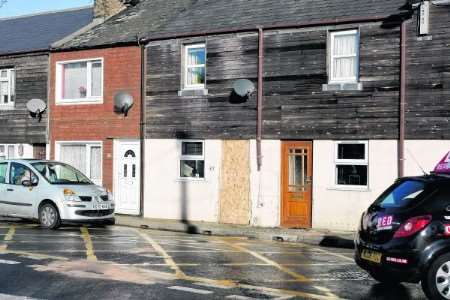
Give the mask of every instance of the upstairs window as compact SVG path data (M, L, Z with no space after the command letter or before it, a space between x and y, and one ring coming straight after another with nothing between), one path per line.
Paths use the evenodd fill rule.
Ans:
M359 34L358 30L349 30L345 31L330 32L330 48L329 71L329 79L330 83L354 83L358 81L359 63Z
M336 186L343 186L368 187L368 143L365 141L356 141L354 142L336 142L336 155L335 159L336 169Z
M205 169L204 146L204 141L181 141L180 170L180 178L185 179L205 179Z
M62 62L57 64L57 102L63 103L66 102L102 102L103 90L103 63L102 59L97 59L93 60L68 62Z
M193 44L191 45L187 45L184 47L185 51L184 62L184 89L204 89L206 80L206 51L205 44Z
M15 98L15 70L11 68L7 69L0 69L0 108L3 107L12 107L14 106Z

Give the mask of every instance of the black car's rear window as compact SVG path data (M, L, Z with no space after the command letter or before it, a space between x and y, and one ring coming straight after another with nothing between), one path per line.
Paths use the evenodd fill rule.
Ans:
M392 186L378 198L374 204L383 208L399 208L406 207L415 202L421 196L425 189L425 182L420 181L416 180L406 180L395 184Z

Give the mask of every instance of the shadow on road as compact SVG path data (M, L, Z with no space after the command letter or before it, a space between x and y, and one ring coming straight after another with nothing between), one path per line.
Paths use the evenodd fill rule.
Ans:
M337 236L324 236L322 240L319 244L320 246L325 247L344 248L349 249L353 249L355 248L354 241L351 239L347 239Z

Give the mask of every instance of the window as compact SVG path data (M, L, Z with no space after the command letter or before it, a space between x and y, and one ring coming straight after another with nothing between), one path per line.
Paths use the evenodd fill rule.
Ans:
M57 154L58 160L59 160L75 168L80 171L84 174L92 181L96 184L102 185L102 148L101 143L59 143L59 157Z
M425 190L425 183L420 181L411 180L407 180L402 182L398 182L393 185L376 200L375 204L380 206L383 208L400 208L409 206L411 204L417 203L418 199Z
M101 102L103 94L103 59L97 59L85 61L67 62L57 63L57 80L56 84L57 90L57 102L63 103L66 102Z
M349 30L347 31L330 32L330 49L329 72L329 79L330 83L358 82L359 60L359 34L358 30Z
M27 167L21 164L15 163L11 163L10 170L10 179L9 183L13 185L22 185L24 181L29 181L34 183L38 183L38 179L36 175Z
M336 169L336 185L341 186L345 186L368 187L368 142L336 142L336 155L335 159Z
M0 69L0 108L3 107L12 107L14 106L15 98L15 70L13 69Z
M183 48L185 48L184 85L185 89L205 89L206 73L206 51L205 44L195 44L193 45L187 45Z
M6 183L6 176L7 168L8 164L6 163L0 163L0 184L2 184Z
M182 141L181 144L180 169L180 178L189 178L204 179L205 171L204 148L204 141Z
M0 144L0 161L6 159L13 159L18 157L18 150L15 148L18 148L14 145L2 144Z

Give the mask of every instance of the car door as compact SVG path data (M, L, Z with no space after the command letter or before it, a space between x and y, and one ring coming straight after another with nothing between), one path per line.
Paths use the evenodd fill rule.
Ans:
M9 207L7 209L10 216L24 217L28 218L33 216L34 207L37 203L37 194L36 190L37 186L24 186L22 182L27 181L38 183L38 178L34 172L28 167L19 163L11 162L9 169L9 181L6 187L6 203Z
M7 208L10 207L5 203L6 201L6 191L7 187L6 184L8 167L8 163L6 162L0 162L0 215L5 216L9 213L8 212Z

